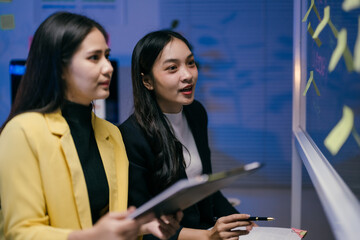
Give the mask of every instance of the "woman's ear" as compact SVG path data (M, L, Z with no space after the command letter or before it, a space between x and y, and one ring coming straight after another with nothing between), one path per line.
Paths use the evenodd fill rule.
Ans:
M153 81L151 77L149 75L145 75L142 73L141 72L142 80L142 81L144 85L148 90L152 90L154 89L153 85Z

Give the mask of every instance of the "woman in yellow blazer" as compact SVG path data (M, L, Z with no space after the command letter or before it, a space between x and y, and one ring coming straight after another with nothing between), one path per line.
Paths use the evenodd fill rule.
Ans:
M27 61L27 68L21 83L9 116L0 130L0 197L1 201L0 222L0 239L94 239L135 239L138 235L151 233L164 240L174 234L179 225L181 213L174 217L162 217L166 221L146 217L136 220L130 220L125 218L133 209L127 210L128 172L128 161L121 135L116 126L96 116L92 111L92 100L109 97L109 86L113 70L108 58L110 50L107 44L107 35L104 29L96 22L82 15L60 12L49 16L37 30L34 36Z

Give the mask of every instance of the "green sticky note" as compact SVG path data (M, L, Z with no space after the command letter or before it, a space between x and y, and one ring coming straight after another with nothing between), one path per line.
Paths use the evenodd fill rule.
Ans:
M325 145L332 155L336 155L347 139L352 131L354 124L354 114L351 108L344 106L343 109L343 114L341 119L338 123L331 131L325 139L324 141L324 145Z
M0 15L0 28L4 30L8 30L13 29L15 28L15 24L14 15L10 14L11 15Z

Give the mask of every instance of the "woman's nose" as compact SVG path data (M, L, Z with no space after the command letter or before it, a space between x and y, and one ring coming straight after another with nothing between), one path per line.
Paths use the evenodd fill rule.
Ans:
M113 67L110 61L111 60L105 59L104 64L102 67L102 73L105 74L110 74L110 76L113 72Z
M192 78L192 72L186 67L184 67L181 72L181 79L182 81L191 80Z

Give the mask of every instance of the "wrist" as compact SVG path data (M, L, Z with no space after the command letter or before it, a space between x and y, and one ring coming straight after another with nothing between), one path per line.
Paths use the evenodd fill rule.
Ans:
M68 236L67 240L84 240L95 239L94 236L94 229L92 228L84 230L79 230L71 232Z
M206 236L206 239L208 240L213 239L213 236L217 234L214 234L217 232L213 229L215 228L211 228L211 229L205 231L206 233L205 232Z
M179 234L178 239L179 240L190 240L194 239L201 240L207 240L211 239L211 230L196 229L188 228L182 228Z
M139 231L139 236L144 235L150 234L150 232L148 228L148 224L142 224Z

